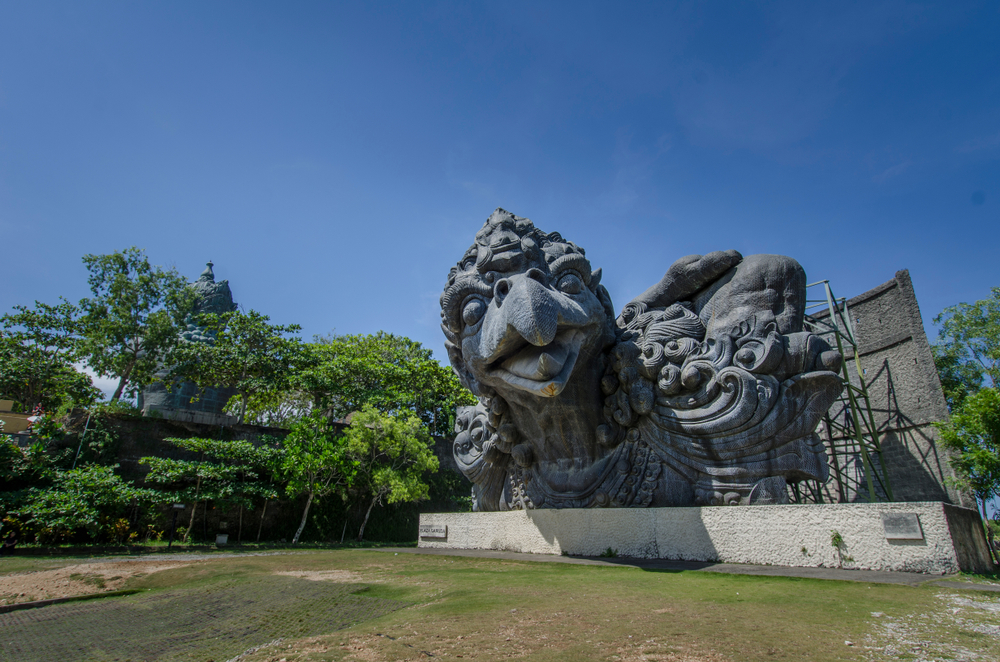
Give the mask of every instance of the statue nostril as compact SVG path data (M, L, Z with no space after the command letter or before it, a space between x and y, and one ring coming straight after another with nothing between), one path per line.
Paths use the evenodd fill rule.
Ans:
M508 279L501 279L494 285L494 295L498 302L500 301L508 295L510 289L510 285Z
M544 273L540 269L536 268L530 268L526 273L527 277L536 281L544 285L546 284L546 277Z

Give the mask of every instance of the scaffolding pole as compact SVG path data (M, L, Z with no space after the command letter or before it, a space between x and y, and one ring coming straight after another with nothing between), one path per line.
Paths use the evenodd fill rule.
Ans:
M894 500L866 382L864 370L861 366L858 341L846 299L835 297L828 280L808 284L805 320L806 329L828 341L844 358L840 376L844 386L842 393L828 411L823 421L838 499L841 503L855 500L855 495L871 502ZM859 457L862 465L863 482L850 472L851 464L856 464ZM810 486L815 502L822 502L822 485ZM793 492L796 501L805 502L809 496L796 487ZM823 298L808 299L808 294L815 294ZM852 377L849 367L852 363L856 374Z

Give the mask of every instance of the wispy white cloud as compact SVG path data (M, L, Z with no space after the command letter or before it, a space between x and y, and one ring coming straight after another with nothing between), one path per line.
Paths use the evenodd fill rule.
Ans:
M873 177L873 181L880 184L906 171L914 162L910 160L905 160L905 161L887 168Z
M1000 147L1000 132L991 135L978 137L967 141L957 146L954 151L961 153L968 153L994 149Z

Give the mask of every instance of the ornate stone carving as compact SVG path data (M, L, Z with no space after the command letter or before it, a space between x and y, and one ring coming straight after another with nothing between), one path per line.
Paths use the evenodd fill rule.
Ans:
M458 409L454 454L459 467L473 483L474 507L485 511L530 508L661 506L780 503L786 500L786 481L829 478L824 449L815 433L816 425L843 388L837 373L843 358L820 338L803 330L806 275L795 259L772 255L743 256L732 250L682 258L673 264L661 281L626 305L617 318L609 295L581 249L558 234L539 231L530 221L499 209L492 214L450 276L440 302L448 355L461 382L480 398L479 406Z

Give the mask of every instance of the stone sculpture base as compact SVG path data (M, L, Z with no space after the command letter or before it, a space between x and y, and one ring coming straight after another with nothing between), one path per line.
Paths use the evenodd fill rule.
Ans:
M627 557L811 567L835 567L947 574L959 572L987 572L993 569L978 512L940 502L623 509L547 509L497 512L421 514L419 548L483 549L532 553L597 556L611 548L618 556ZM839 553L831 542L835 530L843 540Z
M184 423L192 423L215 426L232 426L238 424L238 418L227 414L204 411L147 406L142 410L144 416L157 416L169 420Z

